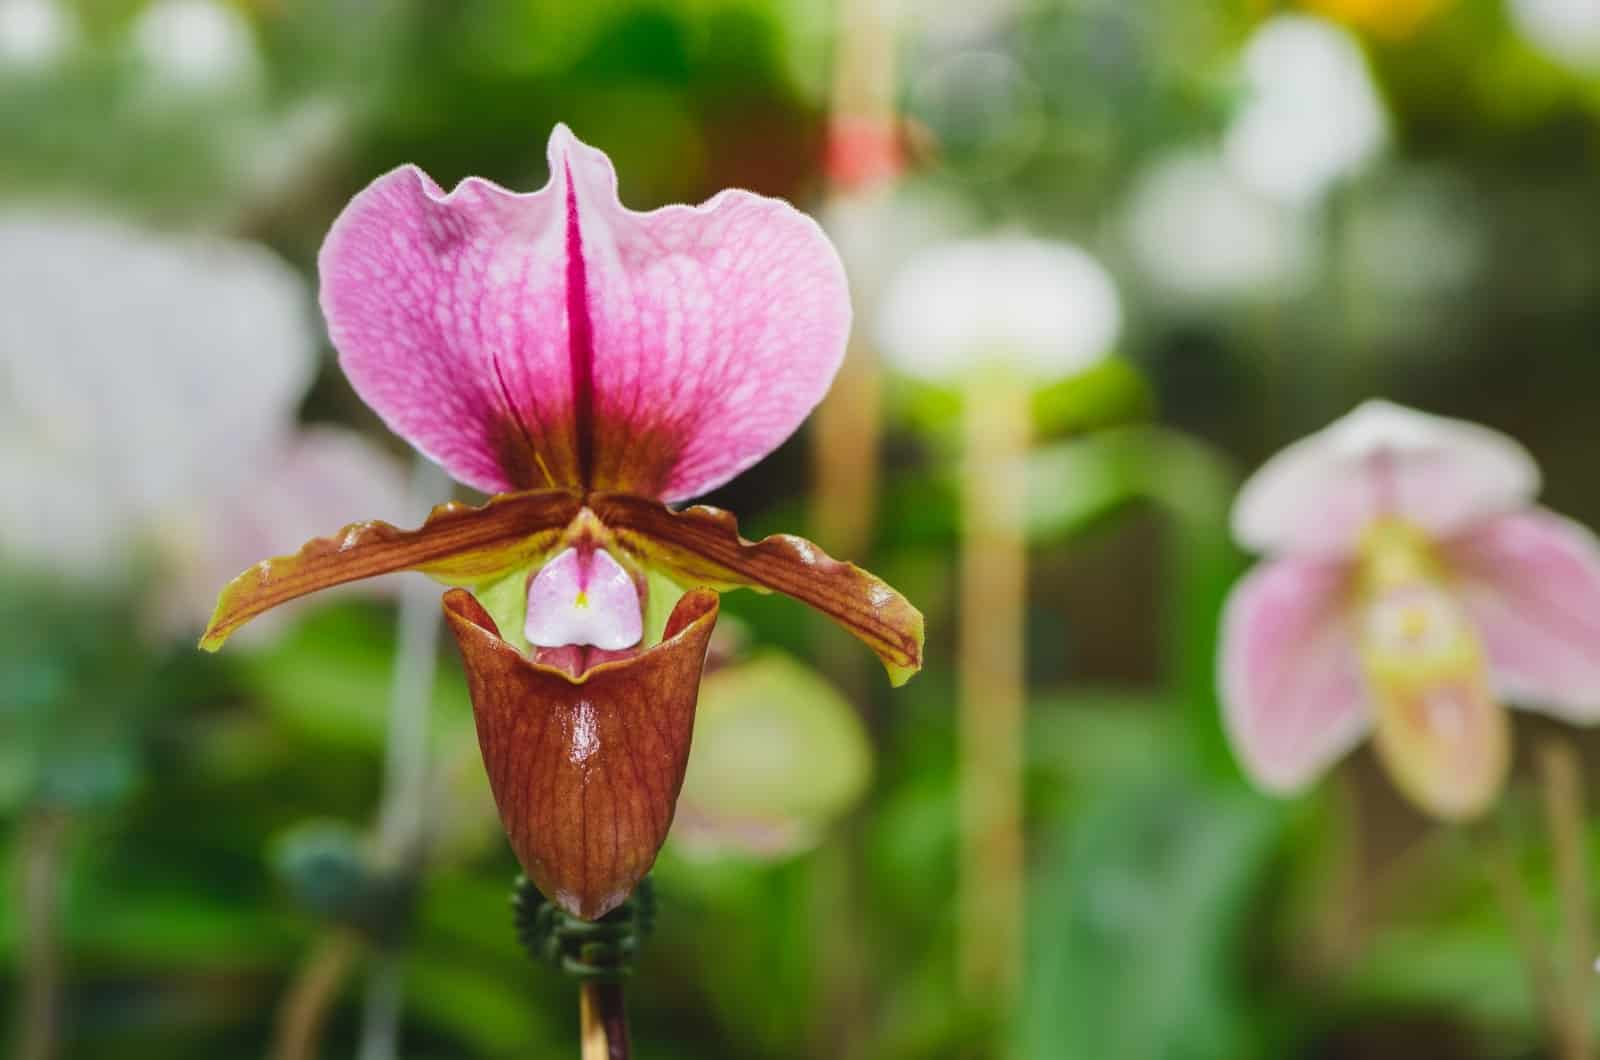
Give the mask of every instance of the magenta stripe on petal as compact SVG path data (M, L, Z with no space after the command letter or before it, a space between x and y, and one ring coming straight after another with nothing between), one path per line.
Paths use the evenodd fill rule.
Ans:
M812 221L781 201L731 190L698 207L674 206L639 214L620 205L610 160L558 125L549 143L551 181L540 191L521 195L473 178L447 194L413 166L382 176L353 200L331 230L320 259L323 308L344 369L357 391L393 428L462 481L486 491L555 486L623 490L677 501L710 490L756 462L788 437L825 393L843 355L851 311L843 271L831 245Z
M569 329L571 376L573 386L574 416L580 480L586 486L592 485L594 469L594 366L593 328L589 306L589 296L577 197L569 163L562 168L566 181L566 248L567 306Z
M1463 599L1483 641L1497 687L1518 705L1543 709L1574 721L1600 720L1600 544L1588 529L1551 511L1534 509L1493 519L1449 542L1442 552L1452 574L1459 580Z
M1235 587L1226 604L1219 658L1219 685L1228 731L1242 765L1259 784L1272 790L1291 791L1306 785L1365 736L1370 720L1353 624L1349 614L1350 570L1345 564L1301 559L1281 559L1262 563Z

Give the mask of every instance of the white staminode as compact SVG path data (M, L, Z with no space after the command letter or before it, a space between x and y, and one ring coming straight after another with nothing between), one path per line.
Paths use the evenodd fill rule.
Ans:
M142 12L133 24L133 42L139 55L157 77L179 88L214 92L247 83L259 73L259 58L251 25L236 9L214 0L158 0Z
M1040 383L1080 373L1111 352L1121 329L1122 311L1116 287L1107 271L1089 254L1071 245L1019 237L1001 237L942 244L913 259L892 280L879 316L878 339L885 356L904 374L931 380L958 381L984 360L1003 360Z
M77 34L77 27L71 12L58 0L0 0L0 73L13 69L42 70L55 64L73 42Z
M530 583L524 635L530 644L542 647L590 646L613 651L636 646L642 638L642 615L638 591L630 575L604 549L579 550L570 546L545 565Z
M1303 204L1315 201L1337 181L1360 172L1378 155L1388 138L1387 116L1358 43L1347 31L1322 19L1301 15L1283 15L1268 20L1257 30L1244 49L1243 68L1248 97L1225 134L1225 158L1242 179L1260 191L1288 202Z
M1509 11L1514 25L1533 45L1556 61L1583 71L1600 70L1600 3L1595 0L1509 0Z

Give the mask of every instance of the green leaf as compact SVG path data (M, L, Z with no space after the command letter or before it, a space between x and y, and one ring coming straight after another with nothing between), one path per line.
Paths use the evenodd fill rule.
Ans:
M320 742L352 749L380 748L388 729L395 646L391 621L368 605L343 604L314 611L268 648L239 659L239 668L245 684L263 701L275 719ZM436 738L446 738L470 717L470 703L458 667L441 665L435 683L431 716Z
M1242 955L1251 927L1252 908L1280 834L1282 815L1272 803L1236 788L1221 789L1194 781L1179 761L1151 762L1137 777L1096 789L1058 835L1032 897L1026 995L1016 1056L1096 1057L1111 1060L1237 1060L1266 1054L1262 1016L1243 983Z

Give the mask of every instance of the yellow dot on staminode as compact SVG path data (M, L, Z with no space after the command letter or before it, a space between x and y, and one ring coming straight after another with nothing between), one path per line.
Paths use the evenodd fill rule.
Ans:
M585 608L589 607L589 600L586 591L579 591L574 602L574 607Z

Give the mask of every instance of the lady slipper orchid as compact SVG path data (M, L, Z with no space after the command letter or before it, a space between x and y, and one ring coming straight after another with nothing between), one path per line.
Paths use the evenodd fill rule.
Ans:
M1503 783L1510 759L1506 701L1586 724L1600 718L1600 542L1585 528L1532 503L1541 481L1533 459L1512 439L1477 425L1373 401L1274 457L1243 488L1234 511L1234 533L1242 544L1271 557L1236 586L1225 608L1219 683L1229 732L1248 772L1265 788L1287 792L1303 787L1370 733L1393 781L1416 805L1441 818L1470 818L1491 805Z
M728 190L704 204L637 213L620 205L610 160L558 125L548 143L549 183L523 195L471 178L448 194L414 166L398 168L359 193L335 223L320 254L321 300L342 367L358 393L394 430L463 483L495 495L481 507L443 504L417 531L360 523L244 573L225 588L202 644L213 651L241 624L286 600L339 583L399 569L417 569L453 586L443 604L466 665L483 756L503 823L522 865L544 893L572 914L594 919L620 904L649 868L668 830L685 771L699 681L721 589L743 586L780 591L824 612L872 647L899 685L921 666L922 615L886 583L794 536L744 541L731 514L702 506L675 511L666 505L709 491L754 464L793 432L826 391L844 353L851 309L842 266L819 227L784 202ZM674 583L685 590L654 644L646 620L648 594Z

